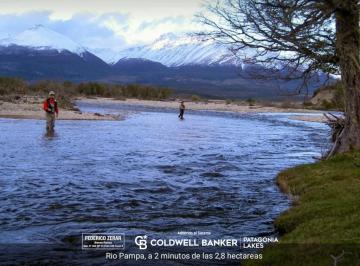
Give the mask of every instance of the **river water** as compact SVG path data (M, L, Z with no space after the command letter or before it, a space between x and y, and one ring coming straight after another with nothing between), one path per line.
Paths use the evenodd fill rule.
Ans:
M273 220L291 205L289 198L279 191L275 183L276 174L283 169L303 163L313 162L322 150L328 131L327 126L317 123L291 121L286 117L290 114L240 114L208 112L187 112L184 120L180 122L175 111L122 105L95 105L79 103L81 110L114 113L131 112L125 121L57 121L55 136L44 136L44 121L0 119L0 203L0 244L79 244L81 234L88 232L119 232L131 237L144 234L164 238L174 236L180 231L196 231L211 232L211 238L239 238L243 236L268 236L275 235Z

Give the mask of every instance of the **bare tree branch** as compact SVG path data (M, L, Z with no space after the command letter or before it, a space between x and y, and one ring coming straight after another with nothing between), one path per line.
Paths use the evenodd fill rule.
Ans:
M207 9L210 14L199 14L196 18L211 30L200 32L197 35L205 39L211 39L230 46L230 50L243 62L250 62L247 51L250 55L251 63L262 65L270 70L260 77L258 72L258 78L269 78L289 80L294 79L300 79L304 81L299 91L307 85L307 81L313 77L314 73L320 71L327 74L339 74L339 59L336 53L335 44L335 35L334 12L339 6L341 1L330 0L219 0L215 3L209 4Z

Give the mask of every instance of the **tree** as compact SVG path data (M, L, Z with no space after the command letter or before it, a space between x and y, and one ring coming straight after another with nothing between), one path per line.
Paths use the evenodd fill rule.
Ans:
M322 71L326 73L340 75L345 97L345 117L344 126L336 140L332 152L345 152L360 148L360 65L359 0L220 0L215 4L208 4L208 14L199 15L200 21L208 26L209 30L199 33L199 35L208 38L230 45L232 50L237 54L241 56L243 49L250 48L255 52L254 58L256 63L264 64L275 73L282 73L285 68L292 75L300 75L305 78L315 71Z

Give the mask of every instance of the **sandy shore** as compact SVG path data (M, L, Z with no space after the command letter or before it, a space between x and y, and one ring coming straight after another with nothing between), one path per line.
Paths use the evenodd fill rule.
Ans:
M207 102L185 102L187 110L209 111L247 113L301 113L301 115L289 115L290 119L313 122L318 122L322 123L326 121L323 112L305 109L284 108L269 106L250 106L246 104L240 104L232 103L228 104L224 101L220 100L211 100ZM28 96L22 98L17 101L10 102L0 100L0 117L5 118L32 119L45 119L45 114L42 108L42 103L43 99ZM161 108L166 108L179 109L179 101L156 101L132 99L122 100L107 98L77 98L84 102L103 104L102 103L124 104L136 106L143 106ZM125 117L122 115L106 115L90 113L86 113L72 110L60 109L58 120L121 120Z
M323 114L318 114L320 115L311 115L313 116L307 115L308 116L304 115L289 116L290 119L302 121L313 122L323 123L327 122L327 120Z
M26 98L25 100L23 99L17 102L10 102L0 101L0 117L3 118L30 119L45 119L45 113L42 109L42 102L40 99L32 98ZM104 115L89 113L84 113L77 111L61 109L60 108L58 120L120 120L123 118L120 116L108 115Z
M232 103L228 104L224 101L218 100L212 100L208 102L185 102L186 107L188 110L211 111L226 112L249 113L300 113L303 115L293 115L289 116L290 119L313 122L318 122L322 123L326 121L322 111L304 109L286 108L259 106L253 106L237 104ZM179 101L157 101L143 100L133 99L119 100L108 98L96 98L92 99L86 98L81 98L77 100L80 100L84 102L95 103L112 103L116 104L119 103L136 106L143 106L161 108L168 108L179 109ZM318 113L318 115L314 115L314 113ZM305 115L308 113L310 115Z

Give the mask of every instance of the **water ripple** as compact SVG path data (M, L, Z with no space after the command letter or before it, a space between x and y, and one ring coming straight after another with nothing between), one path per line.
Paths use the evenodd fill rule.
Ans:
M211 231L214 237L232 236L233 237L274 234L272 220L289 206L289 200L275 185L274 178L280 170L294 165L313 161L314 155L318 155L327 129L320 125L292 123L276 116L215 114L209 113L188 113L185 121L179 122L175 113L155 111L135 114L125 121L104 121L100 122L80 121L58 121L57 126L57 137L48 139L44 137L44 126L42 121L22 120L15 123L8 119L0 119L2 148L0 152L1 163L0 168L0 228L3 242L39 242L70 241L74 235L78 235L85 231L119 231L131 235L143 233L173 235L182 230L196 230Z

